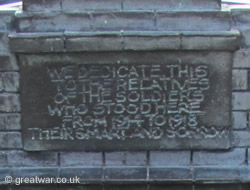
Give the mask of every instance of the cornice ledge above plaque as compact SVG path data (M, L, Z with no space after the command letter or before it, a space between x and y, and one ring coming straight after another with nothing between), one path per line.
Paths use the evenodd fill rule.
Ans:
M148 51L171 50L195 50L204 51L208 50L213 51L213 50L220 51L220 50L233 51L239 48L240 40L240 32L236 30L237 31L199 32L161 32L157 31L143 32L77 32L51 33L17 33L9 35L9 43L11 51L15 53L45 53L68 52L96 52L119 51Z

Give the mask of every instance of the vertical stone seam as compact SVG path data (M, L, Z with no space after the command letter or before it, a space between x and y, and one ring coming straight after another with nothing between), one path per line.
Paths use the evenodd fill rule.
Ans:
M104 151L102 153L102 180L105 180L105 174L106 160L106 155ZM104 187L103 188L104 190Z
M146 176L146 180L148 181L150 176L149 177L150 173L150 151L147 151L146 156L146 172L147 172Z

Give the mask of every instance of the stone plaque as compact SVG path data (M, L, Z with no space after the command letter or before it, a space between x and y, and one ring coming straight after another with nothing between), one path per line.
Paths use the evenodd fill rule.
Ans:
M177 53L169 52L139 53L112 53L44 55L26 55L20 56L21 68L21 93L24 149L29 150L46 150L57 149L98 151L103 150L147 150L205 148L228 148L229 144L231 97L231 54L223 52L219 53L207 52L192 53L184 52Z

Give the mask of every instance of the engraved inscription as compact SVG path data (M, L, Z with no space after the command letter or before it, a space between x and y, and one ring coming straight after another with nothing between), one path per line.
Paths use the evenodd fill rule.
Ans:
M57 126L50 126L46 129L41 129L37 127L29 128L33 140L86 140L93 139L100 140L104 139L108 140L145 139L158 140L164 138L212 138L223 135L223 130L219 130L212 126L208 126L202 122L201 118L205 116L206 112L203 108L207 101L207 93L211 87L211 83L209 79L209 66L206 64L158 64L150 65L144 64L132 65L126 64L116 65L106 64L102 65L94 64L84 64L80 65L70 65L61 67L55 66L47 66L47 72L50 82L55 90L47 107L47 113L49 118L60 121Z

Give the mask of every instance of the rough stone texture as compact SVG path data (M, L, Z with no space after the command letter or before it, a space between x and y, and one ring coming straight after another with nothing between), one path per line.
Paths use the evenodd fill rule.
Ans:
M1 151L0 154L0 167L7 167L8 166L7 161L7 153L5 151Z
M233 122L232 120L233 126L232 124L233 129L246 129L248 127L247 124L248 120L247 117L248 113L246 112L232 112L232 116Z
M181 39L182 43L181 44L181 48L187 50L205 50L209 49L220 50L230 50L228 51L234 50L240 46L240 41L238 37L236 36L224 35L226 36L219 36L213 35L215 36L209 36L205 34L201 35L200 36L196 34L197 35L190 33L191 34L186 33L188 34L184 34ZM236 33L234 34L239 36L239 33Z
M92 15L94 20L93 29L97 31L125 31L129 30L136 31L142 31L155 30L154 21L154 13L149 11L144 11L146 12L123 12L97 13L93 13Z
M19 95L15 94L3 93L4 94L0 94L0 111L5 112L19 112L21 108L20 109Z
M193 190L193 188L192 184L173 184L169 183L171 184L154 184L150 185L150 188L148 189L153 190Z
M236 184L198 184L196 185L195 186L195 190L238 190L240 189L240 185Z
M8 153L8 165L14 167L50 167L57 166L58 163L57 154L56 152L34 152L16 151L12 151Z
M250 29L245 29L246 30L241 30L242 37L241 44L243 45L240 45L244 48L249 48L250 46ZM250 28L250 26L248 27Z
M80 181L93 180L101 180L103 176L103 169L100 167L83 167L79 166L77 167L71 167L61 168L60 171L59 176L62 177L68 178L77 176L78 177L80 178Z
M40 13L42 14L37 13L31 14L21 13L16 15L17 17L17 31L20 32L62 32L66 30L67 31L82 31L89 30L91 29L90 22L90 17L88 13Z
M232 12L232 17L234 26L233 27L238 29L242 29L249 28L250 26L250 10L248 9L234 9L230 12Z
M90 152L61 152L60 157L61 161L60 162L62 167L79 166L102 166L102 153L100 152L96 153Z
M178 180L183 181L188 181L192 180L192 173L190 168L186 167L164 167L160 166L162 167L150 167L149 176L150 179L155 180L165 180L174 181Z
M21 133L19 132L0 132L0 138L1 136L0 141L1 141L0 146L1 149L18 149L22 148L22 142Z
M201 181L221 181L230 180L228 181L235 180L239 180L241 179L240 172L238 167L223 167L217 166L219 167L195 167L194 170L194 180Z
M122 0L107 0L103 1L97 0L72 0L70 1L66 0L62 0L62 9L66 11L86 11L93 10L98 11L102 10L109 11L115 10L120 11L122 8Z
M234 149L230 151L228 151L220 152L218 155L218 152L208 151L210 152L202 151L194 152L193 155L193 164L199 166L204 166L208 165L211 166L215 165L222 166L239 166L244 164L245 160L245 154L246 150L242 148L243 149Z
M244 70L234 69L233 72L233 90L247 90L248 88L248 70Z
M161 151L163 152L157 151L151 151L150 154L150 166L154 167L155 166L186 166L190 165L191 153L190 151Z
M3 74L2 72L3 87L5 92L18 92L19 90L19 73L17 72L4 72Z
M157 1L149 0L139 0L135 1L131 0L124 0L123 3L123 8L126 10L172 10L192 10L199 9L197 10L203 9L207 9L205 10L212 9L210 10L216 9L220 9L220 1L216 0L203 1L201 0L191 0L193 1L187 0L155 0Z
M115 36L105 37L81 37L67 37L66 35L65 47L66 45L66 50L70 52L86 51L104 51L102 50L109 51L120 51L123 49L122 42L122 38L120 37Z
M246 110L250 109L250 93L248 92L234 92L233 95L233 99L232 103L233 101L232 109L235 110Z
M235 147L246 147L250 146L250 132L248 131L233 131L232 134L232 146Z
M112 184L114 185L110 184L112 185L105 185L104 188L106 190L145 190L147 189L147 185L137 184L127 184L129 185L121 184Z
M57 11L61 10L61 0L23 0L23 10L25 11L29 11L33 12L38 11L43 11L48 10L53 11Z
M18 37L26 37L26 39L20 38L15 38L15 40L14 41L11 35L10 36L10 42L9 42L11 49L11 51L16 52L14 51L25 52L30 52L30 51L38 53L41 52L57 52L64 51L64 46L63 33L59 34L61 33L53 35L52 33L51 35L47 34L45 36L38 34L30 35L29 33L28 35L24 34Z
M46 166L42 168L13 168L11 172L13 174L11 174L13 178L31 178L35 176L42 178L43 178L47 177L50 178L58 176L58 168L51 168Z
M250 50L248 49L242 49L237 51L236 51L234 55L233 63L233 67L236 68L250 68Z
M156 25L158 30L179 31L226 31L230 30L230 15L229 17L230 12L212 12L208 11L210 12L158 12L156 13L157 25Z
M104 169L104 179L109 180L134 180L132 181L141 180L145 180L147 176L146 168L144 167L107 167L105 168Z
M15 71L19 70L19 68L15 59L14 55L11 55L0 53L0 71Z
M146 152L126 152L126 156L125 154L126 158L125 163L127 166L146 166L147 162L147 157Z

